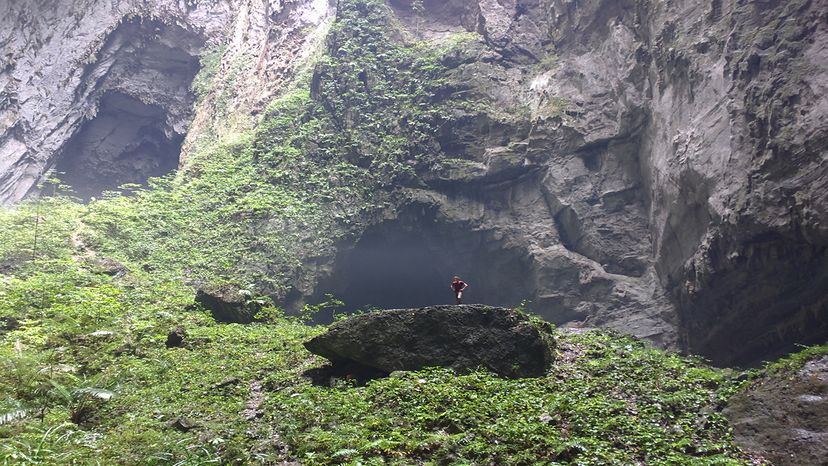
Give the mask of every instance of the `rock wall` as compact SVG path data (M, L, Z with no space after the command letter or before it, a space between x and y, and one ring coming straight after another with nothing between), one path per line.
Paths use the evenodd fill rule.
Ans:
M508 106L529 105L526 133L515 132L497 142L488 142L479 154L466 153L482 164L481 173L491 173L506 165L536 172L550 217L537 208L532 224L545 227L550 245L530 248L539 289L534 301L547 316L574 318L640 335L670 335L670 315L675 313L681 346L721 364L749 364L790 349L793 343L823 342L828 334L826 222L826 131L828 127L826 1L748 3L717 1L705 2L662 2L628 1L479 2L478 30L497 57L471 73L491 99ZM579 283L559 279L566 269ZM558 299L559 307L544 305L544 298ZM528 239L530 227L515 236Z
M0 4L4 14L0 21L0 52L4 59L0 74L0 204L21 200L58 160L75 135L83 132L84 123L94 120L106 96L127 96L134 101L132 107L148 106L161 121L150 126L160 134L153 143L170 142L186 134L194 100L189 84L198 68L198 55L207 43L221 38L233 11L232 3L214 0L195 2L84 0L64 2L3 0ZM124 152L134 151L143 141L122 140L126 135L117 135L107 141L109 131L93 128L68 148L90 157L84 168L101 168L96 160L118 158ZM100 157L87 153L97 146L101 150ZM135 114L136 110L125 110L125 114ZM128 168L140 169L140 164Z
M399 41L429 40L438 47L460 36L475 38L442 59L454 91L477 105L455 109L439 131L434 151L446 162L399 187L393 206L367 225L358 221L334 257L315 257L288 279L290 304L297 306L345 283L351 253L363 251L361 240L392 231L421 231L433 249L462 250L467 235L481 252L475 262L508 271L526 291L488 295L512 301L525 294L532 309L559 324L609 327L704 355L721 364L749 364L789 349L793 344L824 341L828 333L828 210L826 162L828 35L828 1L796 0L790 2L601 0L452 0L445 2L395 0L389 3ZM0 201L12 202L27 194L43 171L57 162L107 97L126 95L164 116L151 143L161 147L189 132L183 146L184 156L205 142L253 125L257 114L271 100L301 79L332 17L335 6L323 0L217 2L72 2L71 6L1 0L9 5L0 34L4 65L0 75ZM182 85L153 87L153 66L134 74L134 56L153 57L152 47L167 46L192 59L206 46L222 44L218 67L189 124L195 96ZM131 26L130 38L145 37L147 41L118 39Z
M0 7L5 13L0 20L0 54L3 58L0 74L0 204L14 203L26 196L52 167L66 174L60 177L74 187L79 195L86 198L124 183L146 181L147 177L165 174L177 167L184 137L229 131L233 126L251 126L258 111L293 78L294 67L314 49L304 41L321 35L313 28L325 25L332 9L327 1L298 2L271 0L202 0L186 1L81 0L65 2L1 0ZM207 91L192 128L196 98L191 84L200 67L199 58L210 51L221 59L213 72L223 87ZM184 143L185 155L193 142Z
M532 307L553 321L608 326L669 345L674 343L722 364L750 364L791 349L793 344L824 341L828 334L826 220L826 131L828 127L826 1L732 2L563 1L533 2L482 0L455 3L455 27L479 32L484 43L446 62L471 99L478 98L501 110L457 115L441 136L441 148L447 158L462 160L424 177L426 185L409 190L411 203L437 211L437 222L487 234L493 244L516 252L528 266L523 279L533 282ZM445 25L450 20L440 9L426 8L424 23ZM392 4L402 18L407 5Z
M318 56L327 31L335 15L335 3L331 0L235 0L234 5L235 18L223 38L222 46L219 50L220 64L208 82L207 92L196 107L191 127L182 149L182 164L200 142L210 142L237 131L249 129L257 123L260 112L274 99L296 85L297 79L308 73L314 56Z
M828 357L824 356L809 361L796 371L789 371L765 376L754 382L748 389L731 399L724 412L732 424L736 442L745 450L771 461L776 465L792 466L796 465L807 466L824 463L828 453L828 369Z

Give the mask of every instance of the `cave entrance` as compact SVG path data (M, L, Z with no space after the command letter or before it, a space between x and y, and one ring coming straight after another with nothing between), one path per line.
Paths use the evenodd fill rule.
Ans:
M165 131L166 111L160 107L146 104L131 96L119 93L108 93L101 99L97 116L84 124L78 132L67 144L56 166L63 182L71 186L76 195L86 200L103 192L127 183L145 183L149 177L162 176L175 170L178 165L180 151L184 136L176 133Z
M454 304L454 296L449 287L452 277L457 274L470 285L464 296L464 303L478 303L497 306L514 307L533 296L535 288L528 257L522 250L505 246L494 231L473 230L462 223L448 223L436 221L433 214L421 213L417 216L411 214L370 227L351 249L340 254L330 276L320 282L316 296L309 302L316 303L325 301L325 295L330 294L344 302L346 311L374 308L386 309L419 307L442 304ZM332 311L322 311L318 317L319 322L331 321Z
M149 178L168 174L178 167L181 147L192 117L195 98L191 85L200 68L199 54L205 45L205 36L176 25L145 18L133 18L122 23L111 33L98 53L99 59L84 71L89 80L89 101L95 111L94 116L81 123L59 152L54 166L61 180L79 197L86 200L127 183L144 184Z

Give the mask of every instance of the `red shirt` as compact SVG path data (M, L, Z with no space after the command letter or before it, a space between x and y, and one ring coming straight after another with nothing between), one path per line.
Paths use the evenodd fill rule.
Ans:
M466 285L466 283L462 281L453 281L452 284L453 288L456 293L461 291Z

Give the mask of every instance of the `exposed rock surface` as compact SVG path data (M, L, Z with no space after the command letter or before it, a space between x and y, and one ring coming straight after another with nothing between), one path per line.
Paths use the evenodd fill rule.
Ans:
M792 375L784 377L774 377L764 380L733 399L725 411L733 426L736 441L746 450L758 454L780 466L793 465L807 466L828 464L828 356L805 363L804 367Z
M335 364L355 363L389 373L396 370L415 370L431 366L443 366L465 371L481 366L501 375L511 377L531 377L543 375L553 360L551 349L551 337L544 335L524 316L512 310L478 305L455 305L381 311L356 316L332 325L327 332L305 343L307 349L330 360Z
M532 301L531 307L553 322L605 326L705 355L718 364L750 364L791 349L793 344L824 341L828 336L828 176L825 150L828 131L828 6L825 1L763 2L687 2L585 1L519 2L484 0L457 3L478 15L474 28L455 15L453 25L480 32L483 42L444 62L470 98L486 101L502 112L459 112L445 128L439 142L447 158L445 169L424 175L423 184L410 187L396 210L362 235L370 240L375 231L403 230L448 244L440 253L421 248L433 264L456 253L471 266L459 270L472 285L499 271L500 294L487 300L515 301L520 293ZM358 241L342 247L340 256L330 269L316 267L314 273L352 281L353 257L371 249ZM426 21L450 22L437 8L427 9ZM322 283L321 290L346 290L335 281ZM450 277L451 263L439 270ZM406 263L390 254L387 261Z
M459 273L472 284L468 297L511 307L528 298L531 308L554 323L607 327L707 356L718 364L752 364L801 344L828 338L828 163L828 3L824 0L794 0L789 2L600 0L426 0L418 13L409 0L392 0L390 6L400 25L399 40L426 39L440 45L461 33L476 35L461 51L444 57L454 91L481 105L454 111L441 128L435 149L446 164L401 186L384 215L369 222L354 221L334 256L312 256L289 271L277 271L288 286L278 297L289 307L359 288L368 290L345 301L367 305L376 280L359 281L354 270L431 290L431 277ZM61 160L85 174L112 171L113 184L134 179L120 177L127 169L149 174L167 170L188 127L194 96L188 89L193 60L206 46L221 43L225 48L214 85L199 103L184 148L185 154L201 140L250 126L256 113L287 88L319 44L335 6L326 0L155 1L106 3L98 0L53 3L0 0L4 10L0 39L4 67L0 72L0 203L21 199L47 167ZM433 263L416 276L394 277L381 267L366 271L361 256L373 254L379 264ZM418 238L418 253L389 254L378 243L396 233ZM96 113L144 129L129 135L93 118ZM442 281L434 294L417 290L410 299L451 300ZM176 79L160 76L172 66Z
M166 348L175 348L182 347L187 337L187 333L183 326L178 326L170 332L167 337L165 344Z
M308 67L310 58L317 52L334 17L336 1L330 0L228 0L236 16L223 37L220 63L210 87L197 106L190 129L182 149L182 162L200 141L224 135L240 129L247 129L254 125L260 112L274 99L287 90L298 75Z
M247 76L229 84L208 98L206 114L220 121L250 125L250 114L264 106L292 75L301 57L313 48L302 45L329 16L328 1L228 0L173 1L169 0L85 0L54 2L46 1L0 0L0 57L0 205L23 199L50 168L56 168L81 197L88 198L125 183L141 183L151 176L167 174L178 166L181 148L193 117L196 96L190 86L200 67L199 57L208 50L226 49L225 59L214 72L222 75ZM197 134L208 129L203 117L194 123ZM221 104L214 100L221 94Z
M20 327L20 323L19 320L12 317L0 317L0 335L7 332L12 331Z
M220 37L232 12L231 4L223 2L109 1L91 0L64 2L3 0L0 5L4 13L0 22L0 50L4 65L0 73L0 204L20 200L60 158L70 159L62 166L71 181L86 182L80 194L91 195L84 190L95 177L108 179L100 188L114 188L119 184L161 174L178 165L178 147L187 131L194 100L189 84L198 69L198 54L209 39Z
M222 285L205 285L198 290L195 297L195 302L211 312L211 314L216 321L228 323L238 323L245 324L253 322L256 314L260 311L262 306L256 301L251 299L250 293L235 286L227 284Z

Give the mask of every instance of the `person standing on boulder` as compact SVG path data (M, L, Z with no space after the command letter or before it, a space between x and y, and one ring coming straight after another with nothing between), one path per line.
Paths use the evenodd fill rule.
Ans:
M461 280L458 276L454 276L450 288L454 291L456 299L456 304L462 304L462 293L469 285Z

